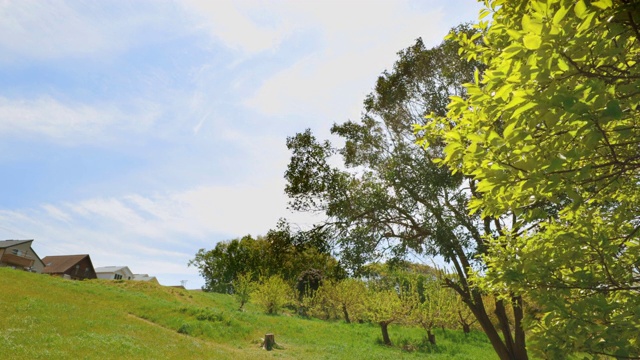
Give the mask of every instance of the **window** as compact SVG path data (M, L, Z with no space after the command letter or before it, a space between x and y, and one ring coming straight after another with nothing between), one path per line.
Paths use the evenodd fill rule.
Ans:
M22 254L22 251L18 249L12 249L12 254L19 256L23 255Z
M115 274L114 277L114 279L118 280L122 279L122 275L118 274Z

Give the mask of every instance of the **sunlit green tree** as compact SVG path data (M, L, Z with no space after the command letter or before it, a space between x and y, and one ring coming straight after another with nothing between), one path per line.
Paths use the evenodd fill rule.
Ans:
M640 2L632 0L487 0L481 17L491 15L477 25L482 32L471 37L457 36L466 57L478 60L488 67L467 86L468 98L453 97L446 117L432 116L433 121L416 129L423 132L426 146L446 143L444 161L451 169L472 177L476 183L477 195L470 205L471 210L488 217L509 213L514 217L487 241L489 250L484 258L488 267L482 279L486 288L525 295L532 299L541 312L541 321L532 323L536 349L549 358L564 358L575 352L609 355L620 358L637 357L640 352L640 114Z

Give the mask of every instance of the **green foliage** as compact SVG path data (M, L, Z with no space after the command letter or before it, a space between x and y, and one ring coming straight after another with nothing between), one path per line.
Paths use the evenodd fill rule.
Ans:
M474 219L464 213L466 197L458 188L462 179L427 161L432 156L416 145L410 124L421 120L424 115L432 111L444 113L448 95L465 93L462 84L473 77L473 64L459 59L456 42L448 41L433 49L427 49L419 38L414 45L400 52L393 71L384 73L378 79L375 91L365 99L365 112L360 123L350 122L334 125L330 131L344 140L344 147L336 148L327 141L320 141L308 130L287 139L287 146L293 153L285 175L287 185L285 190L291 199L290 205L295 210L325 213L330 220L318 227L335 240L343 265L357 275L364 264L378 260L383 252L389 257L401 259L410 251L451 257L451 242L470 248L470 254L475 251L467 233L459 227L459 223L473 227ZM329 159L339 154L344 166L332 166ZM460 27L457 31L467 33L473 32L467 27Z
M416 292L411 282L407 287L401 286L395 286L389 287L388 283L380 282L372 282L368 284L368 289L366 303L366 315L370 322L379 324L381 328L383 341L387 345L392 345L388 332L388 325L392 323L402 323L406 324L411 323L411 315L417 303Z
M426 123L424 116L430 113L444 115L450 96L457 95L462 103L468 94L462 84L479 78L484 65L474 59L463 59L458 53L461 48L457 41L448 39L436 47L428 50L420 39L412 46L398 53L399 57L391 71L385 71L378 79L375 89L365 100L365 110L360 122L351 121L333 126L331 132L344 140L344 145L337 148L327 141L319 140L308 130L287 139L287 145L293 154L285 175L291 207L296 210L325 213L328 219L315 228L334 240L342 264L355 276L366 275L366 264L384 259L399 264L410 253L441 256L455 268L455 277L446 278L447 286L455 290L476 317L501 359L527 358L524 328L521 323L523 314L516 311L512 316L515 320L511 327L506 310L519 308L504 306L506 302L522 302L518 294L511 294L504 288L492 290L503 296L491 309L483 303L483 292L471 278L474 272L486 270L482 256L487 250L486 238L499 231L506 221L498 216L488 217L466 212L476 184L467 177L438 165L444 151L444 136L438 132L442 126L420 127ZM480 32L467 26L460 26L452 30L473 45L481 45ZM428 132L440 137L426 150L415 143L417 138ZM492 312L499 313L500 324L496 327L488 316ZM419 124L416 135L412 129L412 124ZM340 160L343 166L334 166L336 160Z
M490 250L484 258L488 266L483 283L490 290L505 289L531 298L541 310L541 321L531 321L535 348L546 357L561 358L577 352L626 358L640 354L640 292L640 108L640 63L640 4L636 1L584 0L514 1L489 0L484 14L491 14L491 23L481 21L477 27L482 31L481 42L462 36L457 37L466 57L479 60L487 66L481 77L467 85L468 98L452 98L446 118L434 113L432 122L415 128L424 136L423 145L439 147L445 141L444 163L451 169L473 177L478 195L470 203L471 210L484 216L514 215L513 227L494 234L488 244Z
M418 288L416 283L414 297L417 301L412 314L412 319L426 330L429 336L433 336L432 332L435 327L450 328L455 321L455 313L458 309L455 308L456 300L460 298L450 289L443 287L438 280L432 279L433 280L423 282L422 287L423 299L420 299L421 295L417 292ZM463 305L463 309L468 309L467 305Z
M188 265L197 267L206 282L204 289L208 291L233 294L234 290L233 281L242 274L252 274L252 280L256 281L261 276L279 275L289 282L294 283L301 272L310 269L316 269L329 278L338 278L342 276L343 272L338 263L328 252L326 241L321 234L314 232L292 232L288 223L281 220L275 230L270 230L266 236L255 239L249 235L242 238L224 242L220 242L211 250L200 249Z
M361 321L366 319L365 306L367 294L367 288L363 281L357 279L349 278L336 282L329 282L322 287L322 296L324 296L327 302L325 306L331 307L331 311L337 314L341 314L345 322L349 323L353 321Z
M239 310L242 310L243 306L250 300L251 294L255 290L255 285L252 280L252 275L250 272L245 274L241 274L237 276L233 283L233 288L234 290L233 294L236 299L239 303Z
M253 301L261 307L266 314L277 314L281 312L284 307L292 303L293 303L292 289L279 275L274 275L263 279L256 287L252 295Z

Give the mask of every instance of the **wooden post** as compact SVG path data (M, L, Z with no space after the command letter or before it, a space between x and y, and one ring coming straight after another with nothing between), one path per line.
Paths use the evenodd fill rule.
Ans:
M269 351L272 350L275 343L275 335L271 333L272 334L266 334L264 340L264 348Z

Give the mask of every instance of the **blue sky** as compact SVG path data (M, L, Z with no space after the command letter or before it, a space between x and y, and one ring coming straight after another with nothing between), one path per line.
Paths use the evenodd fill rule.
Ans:
M289 158L284 139L308 128L325 138L332 123L359 119L363 99L371 91L380 72L391 68L398 52L421 36L427 45L437 45L452 26L475 19L481 6L473 0L371 1L50 1L6 0L0 3L0 187L0 239L35 239L34 248L40 256L89 253L95 266L126 265L134 272L155 275L165 286L187 280L187 288L199 288L205 282L186 264L200 248L212 248L216 242L246 235L265 234L283 216L303 227L315 220L311 216L287 212L283 176Z

